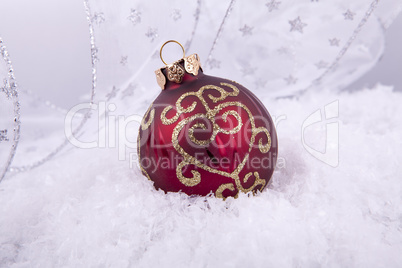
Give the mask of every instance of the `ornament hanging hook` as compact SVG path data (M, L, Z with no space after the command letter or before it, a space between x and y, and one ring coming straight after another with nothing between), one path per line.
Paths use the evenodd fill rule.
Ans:
M165 45L172 42L177 43L182 48L183 54L183 59L185 56L185 50L182 44L179 42L175 40L169 40L167 41L161 46L160 51L160 58L162 62L166 65L168 65L164 60L162 56L162 51Z

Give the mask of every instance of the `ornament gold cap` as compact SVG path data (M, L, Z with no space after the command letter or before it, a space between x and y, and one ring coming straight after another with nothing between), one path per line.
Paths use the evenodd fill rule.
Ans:
M181 43L175 40L167 40L161 47L160 52L160 56L161 60L166 66L162 68L157 69L155 72L158 85L160 86L162 90L165 89L166 78L170 81L177 83L181 83L186 72L195 76L198 75L199 70L202 70L198 54L193 54L189 56L185 57L185 50ZM181 47L183 52L183 56L181 60L176 61L171 64L167 64L164 60L162 56L162 51L165 45L172 42L177 43Z

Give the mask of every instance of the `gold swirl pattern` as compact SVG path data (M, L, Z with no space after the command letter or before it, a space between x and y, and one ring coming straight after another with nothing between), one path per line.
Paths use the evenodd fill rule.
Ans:
M143 131L149 128L149 127L152 123L154 119L155 113L155 109L152 109L151 111L152 103L151 105L148 109L142 120L141 124L141 128ZM147 122L145 122L145 120L148 115L149 113L149 118Z
M144 175L148 178L148 180L152 181L149 175L146 171L142 166L141 164L140 151L141 140L140 139L140 133L138 133L137 144L138 148L137 146L137 152L139 160L140 164L139 162L140 169Z
M152 104L151 104L143 118L141 124L141 130L143 130L143 131L149 128L149 127L152 123L154 119L155 112L155 108L151 110ZM139 165L142 172L148 179L149 180L151 180L150 176L142 166L141 163L141 152L140 150L141 146L140 131L138 132L137 143L137 152L139 163L140 161ZM149 113L149 118L147 122L145 124L145 120L148 115Z
M233 184L231 183L228 183L220 185L216 191L215 196L216 194L216 197L220 198L224 198L223 195L223 191L227 189L231 191L235 191L235 188ZM238 194L237 193L235 197L237 197Z
M196 96L206 110L206 114L197 113L178 122L173 131L172 136L172 142L174 149L185 159L176 167L176 173L177 177L183 185L190 187L197 185L201 182L201 175L198 171L192 170L193 177L188 178L183 175L182 168L188 165L193 165L204 170L233 179L235 183L224 183L215 191L215 196L223 198L223 191L227 190L234 191L236 188L245 193L255 190L256 187L261 186L260 191L267 185L265 180L261 179L258 172L250 172L245 175L243 182L247 183L253 174L255 178L253 185L248 188L243 188L239 175L247 162L254 143L258 133L264 133L269 141L265 145L260 138L258 147L261 153L267 153L271 147L271 137L269 131L264 127L256 127L254 117L248 107L237 101L230 101L219 104L212 108L210 108L203 95L204 91L209 90L215 90L219 92L221 96L217 97L210 94L206 95L214 103L220 102L231 96L237 96L240 90L234 85L227 83L220 83L221 86L225 86L233 90L227 91L221 87L213 85L207 85L194 92L188 92L180 96L176 102L175 108L176 114L168 119L166 114L174 108L170 105L166 107L161 114L161 120L164 125L169 125L175 123L182 114L193 112L198 103L195 101L186 108L181 105L182 101L189 96ZM215 140L216 135L220 133L227 134L234 134L240 131L243 125L240 115L234 110L226 111L222 116L223 121L226 122L229 115L233 116L238 121L237 125L230 130L222 129L216 122L216 115L223 109L228 107L242 109L246 112L249 118L252 131L250 143L248 151L243 159L232 173L227 172L215 169L201 162L187 152L179 145L178 136L185 126L195 120L206 119L210 121L213 127L210 139L204 140L199 140L194 137L194 131L196 128L207 129L204 123L196 123L189 129L188 134L191 140L194 144L204 146L209 144Z

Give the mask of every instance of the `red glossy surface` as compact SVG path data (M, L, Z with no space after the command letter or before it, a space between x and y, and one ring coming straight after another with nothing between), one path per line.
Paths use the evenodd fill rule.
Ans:
M215 194L219 186L232 183L235 190L227 189L222 192L222 197L235 196L241 188L251 190L262 190L268 183L273 173L277 158L278 145L276 133L272 119L263 104L246 88L230 80L204 75L200 69L199 75L195 76L186 73L182 83L178 84L168 81L165 88L155 100L151 106L150 110L155 109L154 118L150 126L144 130L140 129L140 164L149 177L153 181L156 188L174 192L182 191L187 194L207 195L211 192ZM238 96L228 96L221 101L214 102L209 96L220 97L221 93L213 89L205 90L202 95L210 109L214 109L219 104L230 102L240 103L248 108L255 123L255 128L264 127L270 132L271 146L268 152L262 153L258 146L260 139L263 145L268 143L268 137L263 133L258 133L252 143L252 121L248 112L237 104L222 108L214 117L216 123L223 130L229 131L237 126L239 121L230 113L225 120L223 114L228 111L234 111L241 117L242 125L238 132L231 134L219 132L210 143L203 145L196 144L189 137L189 130L193 127L195 140L209 140L213 133L213 123L208 118L198 118L185 124L178 136L177 142L188 155L192 156L204 165L210 167L209 170L190 163L182 168L182 174L188 178L194 177L194 171L199 172L200 176L200 182L193 186L186 186L177 178L177 165L183 161L191 162L186 156L178 152L173 145L172 137L174 128L185 119L198 114L206 115L207 109L196 96L188 96L182 100L181 106L185 109L195 102L196 106L193 111L181 114L177 121L171 124L164 124L161 119L161 113L169 104L174 108L165 115L169 119L176 115L176 101L184 94L188 92L195 92L205 85L213 85L221 87L227 92L234 92L231 88L220 83L227 83L236 86L239 90ZM239 179L236 185L233 176L226 176L218 173L233 174L245 158L247 159L244 166L238 174ZM264 186L260 184L250 189L254 185L256 171L260 178L266 181ZM195 126L197 124L204 124L205 129ZM149 113L144 119L146 123L149 118ZM249 174L248 180L243 179ZM237 187L239 182L242 187Z

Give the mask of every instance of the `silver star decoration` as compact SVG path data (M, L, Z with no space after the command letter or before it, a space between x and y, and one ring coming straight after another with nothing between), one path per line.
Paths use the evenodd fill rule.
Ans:
M120 64L124 66L127 64L128 60L128 56L122 56L121 59Z
M312 81L312 85L317 86L321 84L322 80L323 79L317 78L319 79L316 79Z
M8 137L7 136L8 130L6 129L2 130L0 130L0 142L5 141L9 141Z
M238 30L242 32L242 35L243 37L247 35L252 35L252 33L253 27L249 27L249 26L245 24L242 28L241 28Z
M158 37L158 30L155 28L153 28L149 27L147 33L146 31L145 35L152 40L151 41L152 43L155 39L156 38Z
M296 19L292 20L289 21L289 22L291 26L290 32L295 31L299 31L297 32L303 33L303 27L307 26L307 24L302 22L299 16Z
M141 23L141 12L140 12L135 9L131 9L130 15L129 15L128 19L132 22L133 26L137 25L137 24Z
M1 56L4 58L9 56L8 52L5 50L0 50Z
M10 99L12 95L12 91L10 87L9 81L6 79L4 79L3 82L3 87L0 88L0 91L5 93L5 94L8 100L9 99Z
M211 69L218 68L218 69L220 68L220 64L221 62L215 59L213 59L209 61L209 66L210 64Z
M290 75L286 78L283 79L287 82L288 86L289 85L295 84L296 83L298 79L294 77L291 75Z
M269 12L271 12L275 10L278 10L279 6L282 3L279 1L271 0L271 1L265 4L268 8Z
M328 67L328 63L322 60L321 61L315 64L315 66L319 69L324 69Z
M98 13L94 13L94 14L91 20L92 22L98 24L98 25L104 22L105 20L104 13L102 12Z
M255 83L256 87L257 88L264 88L266 86L267 82L267 81L261 78L258 78L258 81L257 79Z
M251 75L254 74L254 73L256 69L257 68L251 68L250 64L246 64L246 66L245 64L241 70L242 74L243 72L243 76Z
M348 9L345 13L343 13L345 21L346 20L353 20L355 15L357 14L353 12Z
M338 47L340 42L340 40L336 38L331 38L333 39L329 39L330 46L334 46Z
M174 9L171 14L171 18L175 21L179 20L182 16L181 14L181 10L179 9Z
M92 49L91 47L91 52L92 64L94 65L99 61L98 54L98 49L97 47L93 47Z
M107 94L106 96L106 100L108 101L115 97L117 93L119 90L120 89L118 89L114 86L113 85L112 91Z
M133 95L134 94L134 90L135 90L137 86L136 84L132 85L134 84L129 84L129 85L123 92L122 90L122 95L121 97L122 99Z

